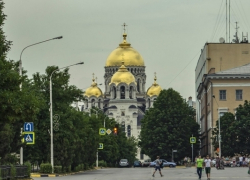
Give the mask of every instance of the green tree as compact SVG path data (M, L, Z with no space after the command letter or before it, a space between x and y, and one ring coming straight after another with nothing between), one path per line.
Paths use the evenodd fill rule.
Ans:
M222 155L225 156L232 156L236 153L241 154L245 154L245 155L250 153L250 102L245 100L244 105L240 105L236 109L236 113L235 115L229 112L230 113L226 113L220 118L221 134L221 143ZM218 148L219 128L218 120L216 123L216 128L214 128L213 132L213 136L212 138L215 149Z
M158 154L162 158L171 159L172 153L172 149L179 150L175 155L175 161L186 156L191 157L191 151L190 138L192 135L198 139L198 135L199 125L195 121L195 112L193 108L188 106L184 99L181 97L179 93L170 88L171 89L166 90L162 90L154 103L154 107L149 109L146 113L144 117L141 121L142 125L139 144L145 154L147 154L151 159L155 159ZM194 153L198 146L199 145L194 145Z
M21 140L21 136L20 132L24 122L27 121L32 121L38 112L39 103L35 93L29 89L30 82L25 75L25 71L23 72L24 76L20 77L19 74L18 63L11 60L6 60L7 53L10 49L11 41L6 40L3 30L4 20L6 20L6 16L3 12L4 4L2 0L0 2L0 78L0 141L0 155L2 163L8 163L9 153L18 153L19 149L22 145ZM23 85L22 91L20 91L20 86L21 82Z

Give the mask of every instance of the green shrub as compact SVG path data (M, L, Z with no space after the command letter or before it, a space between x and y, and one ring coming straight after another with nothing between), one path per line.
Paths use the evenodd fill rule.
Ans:
M104 161L102 160L98 162L98 166L101 167L107 167L107 163Z
M62 166L54 166L54 173L62 173Z
M9 179L14 180L15 180L16 172L16 168L12 165L11 164L11 168L10 172L11 178Z
M64 168L64 172L71 172L71 165L69 166Z
M30 177L31 171L31 163L29 162L25 162L24 165L27 166L27 173L28 177Z
M52 165L49 163L42 163L40 166L40 172L43 173L52 173Z
M89 165L87 164L84 165L84 170L89 170Z

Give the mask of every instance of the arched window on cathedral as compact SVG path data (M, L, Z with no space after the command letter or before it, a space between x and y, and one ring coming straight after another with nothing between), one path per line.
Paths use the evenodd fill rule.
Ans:
M88 100L86 100L86 106L85 106L87 110L88 108Z
M141 82L139 78L137 81L137 91L140 92L141 91L140 88L140 84Z
M94 107L95 107L95 100L93 98L91 101L91 106Z
M115 100L116 98L116 89L117 88L113 87L113 90L114 96L113 96Z
M129 124L127 127L127 136L130 137L131 137L131 126Z
M133 88L134 87L130 86L129 95L130 99L133 99Z
M120 95L121 99L125 99L125 87L123 86L121 86L120 91L121 94Z
M98 108L101 109L101 99L99 99L98 102Z
M150 98L148 98L148 107L150 108L151 105Z

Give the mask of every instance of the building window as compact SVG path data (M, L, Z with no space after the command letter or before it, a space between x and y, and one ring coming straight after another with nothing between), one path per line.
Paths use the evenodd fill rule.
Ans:
M121 111L121 116L125 116L125 111Z
M131 126L129 124L127 127L127 136L130 137L131 137Z
M143 155L142 151L140 151L140 159L143 160L144 158L144 153Z
M242 90L236 90L236 100L242 100L243 99L242 96Z
M220 100L226 100L226 90L220 90Z
M125 99L125 87L123 86L121 86L120 91L120 97L121 99Z

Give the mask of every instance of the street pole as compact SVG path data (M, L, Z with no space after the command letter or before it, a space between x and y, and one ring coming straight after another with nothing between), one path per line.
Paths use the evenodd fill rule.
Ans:
M36 43L29 45L24 48L23 49L21 52L20 56L19 67L19 74L22 78L22 59L21 59L23 51L29 47L43 43L51 40L62 39L63 37L64 36L60 36L58 37L52 38L47 40ZM20 165L23 165L23 147L21 147L20 150ZM22 91L22 81L20 84L20 91Z
M220 116L221 118L220 113L218 113L219 117L218 124L219 128L218 126L219 130L219 141L218 139L219 143L219 158L221 158L221 134L220 121ZM215 95L213 95L213 99L214 98L217 105L217 108L219 108L218 102L217 101L215 97Z
M173 148L172 150L172 163L173 161Z
M219 123L218 121L219 127L219 156L221 159L221 140L220 127L220 113L219 116Z
M50 131L51 139L51 159L52 173L54 173L54 157L53 148L54 150L53 145L53 118L52 120L53 116L52 103L52 76L54 73L55 72L61 69L67 68L72 66L77 65L83 64L83 62L81 62L76 64L75 64L60 68L53 71L50 76L50 125L51 133Z
M98 151L97 149L96 158L96 167L98 167Z
M190 162L193 162L193 142L192 145L192 161ZM193 138L193 133L192 136Z

